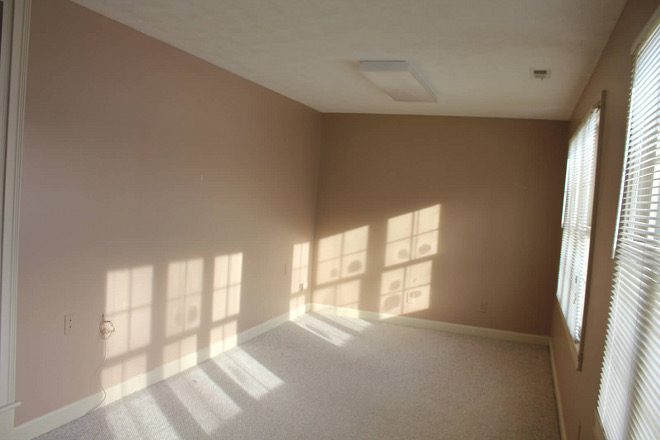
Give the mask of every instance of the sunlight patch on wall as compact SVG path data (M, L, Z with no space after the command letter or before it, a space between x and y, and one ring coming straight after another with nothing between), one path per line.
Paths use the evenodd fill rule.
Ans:
M151 324L153 285L153 266L145 266L131 269L112 271L107 273L105 317L109 320L113 321L116 331L111 339L107 340L108 348L108 358L123 354L129 351L147 346L151 341Z
M310 246L309 242L294 244L291 268L291 293L289 318L294 319L305 313L302 306L305 306L309 275Z
M116 384L121 383L126 386L125 381L129 378L140 375L147 372L147 357L145 353L132 355L130 354L125 354L122 356L118 356L113 359L107 359L101 373L101 382L105 387ZM142 377L144 385L146 383L146 378ZM141 380L139 377L134 380Z
M210 356L213 357L218 355L231 348L237 346L237 320L231 320L227 322L218 324L210 330L210 339L211 343L210 348Z
M199 258L184 261L169 263L168 268L167 299L167 315L166 336L171 337L199 327L201 316L201 303L203 284L203 259Z
M430 301L430 289L432 274L432 260L422 262L384 272L381 277L381 287L380 304L379 308L381 313L396 315L405 314L422 310L428 309Z
M324 238L319 241L316 276L316 285L320 285L363 274L366 269L369 226L364 226L343 233Z
M214 260L212 327L210 334L211 356L214 356L236 345L237 325L237 318L240 313L243 258L243 253L233 253L235 254L217 256Z
M237 316L240 311L243 253L238 253L234 254L215 257L214 274L213 311L212 317L214 322L220 321L232 316Z
M150 344L152 339L151 330L153 290L153 266L140 266L135 268L110 271L106 274L106 290L105 319L112 321L116 330L110 339L106 340L107 360L101 376L102 383L107 386L122 382L129 377L146 372L146 355L140 353Z
M283 384L282 380L240 348L237 347L223 356L217 357L213 361L218 367L249 395L255 399L259 400L271 391L277 388Z
M302 290L307 289L308 285L309 269L308 271L309 261L309 251L310 249L309 242L294 244L293 249L291 279L291 293L298 293L302 285Z
M197 358L197 334L193 334L185 337L178 337L172 342L166 345L163 349L163 362L176 362L178 365L178 370L184 369L196 364ZM186 359L181 359L186 355Z
M438 252L438 234L440 215L440 205L436 205L392 218L388 220L386 253L385 254L385 266L387 267L434 255Z
M314 301L320 304L328 304L340 307L356 308L359 304L360 299L361 279L354 280L336 284L326 287L314 289Z

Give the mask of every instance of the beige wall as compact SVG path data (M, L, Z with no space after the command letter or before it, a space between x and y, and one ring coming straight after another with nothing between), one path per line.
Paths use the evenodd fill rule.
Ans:
M562 315L556 303L554 307L552 329L552 343L565 424L567 440L593 440L594 411L596 407L613 272L613 262L611 252L615 227L622 165L624 151L631 64L631 49L634 41L659 3L657 0L629 0L593 74L574 111L571 120L571 130L575 130L590 107L598 101L601 90L606 90L607 95L604 113L604 128L600 168L599 196L596 217L597 222L594 243L594 258L591 276L591 286L589 304L586 316L586 334L584 344L584 359L581 373L576 371L570 355L567 337L562 326Z
M442 117L325 114L323 118L323 134L316 227L314 302L462 324L538 334L549 334L560 246L560 222L566 150L567 122L553 121ZM484 301L487 305L485 312L480 311Z
M317 112L72 3L61 0L35 0L32 9L21 197L19 299L18 308L17 399L23 403L15 412L18 425L97 391L96 374L103 351L97 335L101 313L109 313L118 330L110 340L103 385L109 386L289 311L291 296L291 268L294 244L309 243L312 238L321 119ZM63 334L65 313L74 315L74 329L68 337Z
M16 411L18 425L97 391L95 372L103 352L96 332L100 314L106 312L118 327L110 341L103 385L110 386L286 312L307 299L292 293L291 269L295 244L311 244L316 210L314 302L527 333L551 334L569 440L591 438L612 271L610 256L625 132L625 116L630 67L630 45L658 2L654 0L630 0L570 123L573 130L604 88L608 93L591 300L588 312L584 371L575 373L554 302L560 241L560 219L568 126L566 122L474 118L321 114L65 0L34 0L32 16L21 198L17 399L24 404ZM74 315L74 331L64 336L64 315ZM322 147L317 203L316 181L319 143Z

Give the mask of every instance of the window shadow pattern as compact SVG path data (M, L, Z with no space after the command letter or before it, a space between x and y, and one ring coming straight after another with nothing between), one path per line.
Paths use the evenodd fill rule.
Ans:
M375 246L370 247L369 238L370 226L366 225L320 239L318 243L313 304L372 311L385 315L404 315L430 309L431 301L433 265L439 250L439 235L441 207L438 203L424 208L389 218L384 225L374 228L375 233L384 232L382 237L374 236Z
M273 393L286 388L286 382L262 362L236 346L244 270L244 259L241 251L208 257L199 256L172 261L163 265L142 265L106 272L105 318L114 322L116 332L107 342L107 359L101 373L101 382L105 388L132 382L120 395L131 395L120 403L131 406L133 388L147 386L146 373L155 366L167 364L177 372L196 364L199 348L208 347L210 356L222 355L205 363L182 382L167 380L167 390L157 384L160 393L167 394L167 399L147 397L140 393L141 404L154 408L151 421L132 418L130 411L102 408L103 426L115 433L115 438L161 438L154 433L168 433L167 438L206 438L221 432L227 421L242 415L245 407L268 398ZM387 314L404 314L428 308L433 258L438 251L439 205L389 219L382 267L372 256L372 268L368 267L370 227L365 225L321 239L318 243L314 296L326 303L346 307L359 307L363 279L369 269L380 272L381 284L379 310ZM339 349L371 326L365 321L350 321L342 323L340 317L308 317L295 323L312 337ZM289 307L290 313L305 305L310 273L310 243L303 242L292 245ZM187 425L196 426L194 433L179 432L172 419L175 415L189 419ZM221 376L232 383L232 387L220 387L215 379ZM152 359L154 345L163 347L159 357ZM158 290L165 294L158 300ZM154 316L161 316L161 321L155 321Z

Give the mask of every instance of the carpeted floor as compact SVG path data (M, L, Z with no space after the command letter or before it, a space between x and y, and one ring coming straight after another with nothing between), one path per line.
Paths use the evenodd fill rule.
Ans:
M499 341L325 315L308 314L195 367L41 436L39 440L72 439L177 439L184 440L211 439L480 439L559 439L558 426L547 347Z

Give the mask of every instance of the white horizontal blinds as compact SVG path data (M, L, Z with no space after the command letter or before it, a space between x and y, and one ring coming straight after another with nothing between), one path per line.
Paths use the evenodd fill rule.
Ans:
M561 253L557 292L558 299L571 335L576 343L580 340L584 306L590 243L593 201L597 154L598 132L600 109L594 109L588 116L569 143L562 224L563 229Z
M608 440L639 439L660 439L660 141L660 27L656 26L655 30L637 50L634 65L630 101L628 135L622 189L612 300L608 325L598 407L599 417Z

